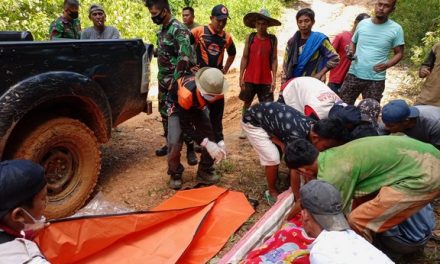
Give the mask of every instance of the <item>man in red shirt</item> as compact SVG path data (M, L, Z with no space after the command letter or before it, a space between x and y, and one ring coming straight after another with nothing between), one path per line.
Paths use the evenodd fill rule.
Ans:
M256 28L257 31L250 34L246 40L240 67L240 90L239 98L244 102L242 114L250 107L256 94L260 103L274 100L273 93L276 87L276 75L278 63L277 60L277 37L267 32L268 27L281 25L280 21L271 18L267 9L262 9L257 13L253 12L246 15L243 19L245 26L252 28ZM246 138L246 134L243 130L239 138L243 139Z
M347 57L346 49L351 42L352 37L354 33L359 22L366 18L371 17L365 13L360 13L356 18L353 27L350 31L344 31L335 36L332 44L335 49L339 55L340 59L339 65L330 71L330 77L328 85L334 92L338 94L338 92L343 82L351 64L351 58Z

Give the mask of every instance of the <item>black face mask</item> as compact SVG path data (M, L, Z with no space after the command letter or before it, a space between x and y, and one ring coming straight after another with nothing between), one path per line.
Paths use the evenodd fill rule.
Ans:
M160 25L162 24L165 18L160 16L163 14L164 9L162 9L162 11L157 15L153 17L151 17L152 20L155 24Z
M79 13L77 12L70 12L69 15L72 19L77 19L79 15Z

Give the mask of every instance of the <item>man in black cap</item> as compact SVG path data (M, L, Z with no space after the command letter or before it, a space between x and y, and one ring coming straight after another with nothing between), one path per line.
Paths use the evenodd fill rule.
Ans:
M119 31L114 27L105 25L106 19L106 14L102 6L96 4L92 4L89 9L89 19L93 22L93 26L85 29L81 35L81 39L119 39L120 35Z
M342 203L340 194L334 186L324 181L318 180L312 180L303 186L300 191L301 195L301 212L304 229L309 236L316 238L311 245L310 258L310 263L339 263L343 264L347 263L393 263L388 257L363 238L350 229L349 225L342 211Z
M36 244L31 239L35 238L36 233L46 226L45 219L43 215L47 202L47 184L44 175L44 169L39 165L27 160L9 160L0 163L0 263L48 263Z
M192 30L191 43L194 43L197 59L197 66L192 70L197 70L197 68L208 67L218 68L220 70L225 74L227 73L234 60L236 53L236 48L231 35L227 32L224 31L229 15L228 9L223 5L219 4L212 9L211 16L211 21L210 25L197 27ZM225 100L223 98L213 103L208 106L210 121L214 124L213 128L215 143L224 142L224 140L222 121L223 117ZM225 49L228 55L224 68L223 65L223 60Z
M195 28L191 31L197 55L197 63L199 67L214 67L223 71L223 73L227 73L235 58L236 52L236 48L231 35L227 32L224 31L229 15L228 9L224 5L220 4L215 6L212 10L210 20L211 18L211 23L207 26L202 26ZM223 59L225 50L227 51L228 57L225 65L223 68Z

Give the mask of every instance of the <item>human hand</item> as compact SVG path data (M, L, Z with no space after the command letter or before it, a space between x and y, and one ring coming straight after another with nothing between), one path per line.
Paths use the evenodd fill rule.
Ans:
M206 148L207 151L215 163L219 163L221 160L225 158L226 154L217 144L213 142L208 140L208 138L206 138L202 141L201 146Z
M175 110L175 105L172 103L168 101L166 103L167 110L167 114L169 117L174 113L176 109Z
M325 74L317 73L313 76L313 77L323 82L325 82L326 77Z
M275 91L276 87L276 82L274 79L271 85L270 93L273 93Z
M430 75L431 73L431 72L428 67L424 66L422 66L419 71L419 76L420 78L424 78Z
M191 68L190 69L191 72L195 74L200 68L200 66L198 65L196 65Z
M348 59L352 61L356 59L356 55L354 53L352 49L351 50L349 45L348 44L345 48L346 55Z
M287 221L291 220L293 218L298 215L301 211L301 209L299 201L296 201L295 203L288 214L287 215L285 219Z
M242 92L243 91L245 90L245 84L243 79L241 78L240 77L240 81L239 84Z
M389 68L387 63L382 63L375 65L373 68L375 71L379 73L380 72L382 72Z
M225 144L224 140L221 140L221 141L217 143L218 147L220 147L223 151L225 155L224 156L225 160L226 158L227 153Z

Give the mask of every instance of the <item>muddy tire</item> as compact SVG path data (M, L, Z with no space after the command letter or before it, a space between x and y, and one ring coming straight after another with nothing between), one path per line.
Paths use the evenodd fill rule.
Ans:
M49 120L36 125L30 128L30 131L21 142L14 154L14 158L30 159L42 165L45 169L45 173L48 184L48 198L49 202L45 214L50 219L68 216L72 214L80 208L85 203L92 191L97 181L100 169L100 155L99 146L93 132L85 125L81 122L74 119L61 117Z

